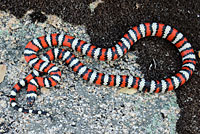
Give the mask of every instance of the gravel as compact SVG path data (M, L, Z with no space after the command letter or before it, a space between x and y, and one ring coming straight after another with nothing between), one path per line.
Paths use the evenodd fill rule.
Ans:
M58 85L52 88L49 88L49 92L41 92L38 97L32 109L39 109L46 110L52 113L53 119L48 118L44 116L25 114L14 111L9 105L9 94L13 85L18 81L26 76L31 70L28 66L23 57L23 50L27 42L37 37L44 35L48 33L63 32L81 39L90 42L90 38L86 32L85 26L81 25L73 25L65 22L56 16L52 15L43 23L36 22L32 23L28 14L26 14L22 19L17 19L13 16L0 10L0 63L7 65L7 73L4 81L0 85L0 108L2 109L0 112L0 133L40 133L112 133L161 133L163 134L176 133L176 123L179 117L180 108L176 102L177 99L174 92L170 92L165 94L144 94L138 92L132 95L122 94L117 92L120 88L113 87L97 86L89 83L83 80L62 64L58 64L62 71L62 80ZM138 51L131 51L122 58L114 62L109 63L105 62L96 61L80 54L76 53L83 63L94 69L104 72L115 74L131 74L137 76L144 77L140 69L140 65L136 63ZM18 97L19 104L26 107L26 103L25 96L26 92L24 88Z

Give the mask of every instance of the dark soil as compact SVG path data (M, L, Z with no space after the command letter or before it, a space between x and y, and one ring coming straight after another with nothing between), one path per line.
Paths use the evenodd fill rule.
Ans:
M125 32L131 27L145 22L158 22L171 25L183 33L191 43L196 53L200 48L199 41L200 43L200 1L198 0L155 0L106 0L95 9L92 14L89 8L89 3L94 2L91 0L57 0L59 1L51 0L4 0L0 2L0 10L8 11L20 19L28 10L32 9L36 12L30 15L33 21L39 21L44 22L46 17L40 12L44 12L47 14L54 14L60 17L66 21L75 24L82 24L86 26L88 31L86 32L90 35L92 43L101 47L108 47L113 45L116 41L120 39ZM164 40L151 37L143 39L135 44L134 49L139 50L139 57L138 62L141 66L146 79L160 79L173 74L181 67L181 59L175 47L168 42ZM178 99L178 103L181 109L181 116L177 123L177 132L181 134L195 134L200 133L200 66L198 61L196 70L194 73L193 77L184 85L175 91ZM153 66L150 67L151 63Z

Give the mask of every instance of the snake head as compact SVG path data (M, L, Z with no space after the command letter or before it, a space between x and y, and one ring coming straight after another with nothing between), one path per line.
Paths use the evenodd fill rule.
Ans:
M28 93L27 96L27 103L30 108L34 103L36 99L37 95L36 93Z

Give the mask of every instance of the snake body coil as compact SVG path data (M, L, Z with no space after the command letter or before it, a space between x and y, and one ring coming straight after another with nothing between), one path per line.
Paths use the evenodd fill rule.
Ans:
M60 81L61 77L61 73L59 69L52 63L49 61L56 59L60 59L68 65L75 72L81 77L85 80L95 84L100 85L123 87L135 88L142 92L158 93L160 92L164 93L172 90L177 88L185 83L191 76L195 68L196 60L194 52L191 45L183 35L175 29L168 25L161 24L157 23L145 23L138 26L134 27L127 32L116 45L110 48L99 48L86 42L70 36L62 34L52 34L44 36L34 39L27 44L24 51L24 55L26 60L35 70L24 79L17 83L13 88L11 92L11 96L10 101L12 107L17 110L26 113L33 113L38 114L49 115L46 111L32 110L21 107L17 104L15 99L17 92L19 92L22 87L28 86L27 92L27 96L28 104L32 105L36 97L37 88L42 87L51 87L56 85ZM130 48L135 42L142 38L148 36L155 36L166 39L176 46L181 55L182 59L182 66L179 72L177 72L174 76L161 80L154 80L148 81L143 78L136 77L129 75L118 75L104 74L91 69L81 63L77 57L70 52L63 49L56 48L52 49L45 53L43 57L39 58L37 54L40 49L42 49L54 46L65 46L71 48L75 51L81 52L83 54L98 60L107 61L111 61L123 56ZM44 72L49 74L49 76L43 77L40 76L40 72Z

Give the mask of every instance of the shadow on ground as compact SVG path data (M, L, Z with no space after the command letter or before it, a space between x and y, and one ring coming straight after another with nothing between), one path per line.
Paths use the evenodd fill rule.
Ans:
M86 26L88 31L86 32L90 35L92 44L102 47L107 47L112 46L115 41L119 40L122 36L130 27L146 22L158 22L171 25L180 30L188 39L191 42L196 54L200 47L199 43L200 41L200 2L197 0L174 0L174 2L162 0L158 1L154 0L104 0L104 3L99 4L92 14L89 8L89 4L94 1L90 0L85 1L79 0L72 2L74 0L67 0L69 1L61 0L57 1L51 0L5 0L0 2L0 10L8 11L20 19L27 11L31 9L35 11L31 16L33 21L37 21L44 22L46 18L41 12L45 12L47 14L54 14L60 17L67 22L75 24L82 24ZM159 79L173 74L177 71L181 64L180 56L175 48L167 41L155 38L145 38L138 42L132 49L135 49L139 51L139 58L138 63L142 66L142 71L147 79ZM191 80L183 86L175 91L177 95L179 105L181 109L181 116L177 123L177 132L181 134L188 134L192 133L195 134L200 133L200 117L199 119L200 111L200 101L199 97L200 91L200 74L199 63L197 63L197 68ZM151 68L150 65L154 65Z

